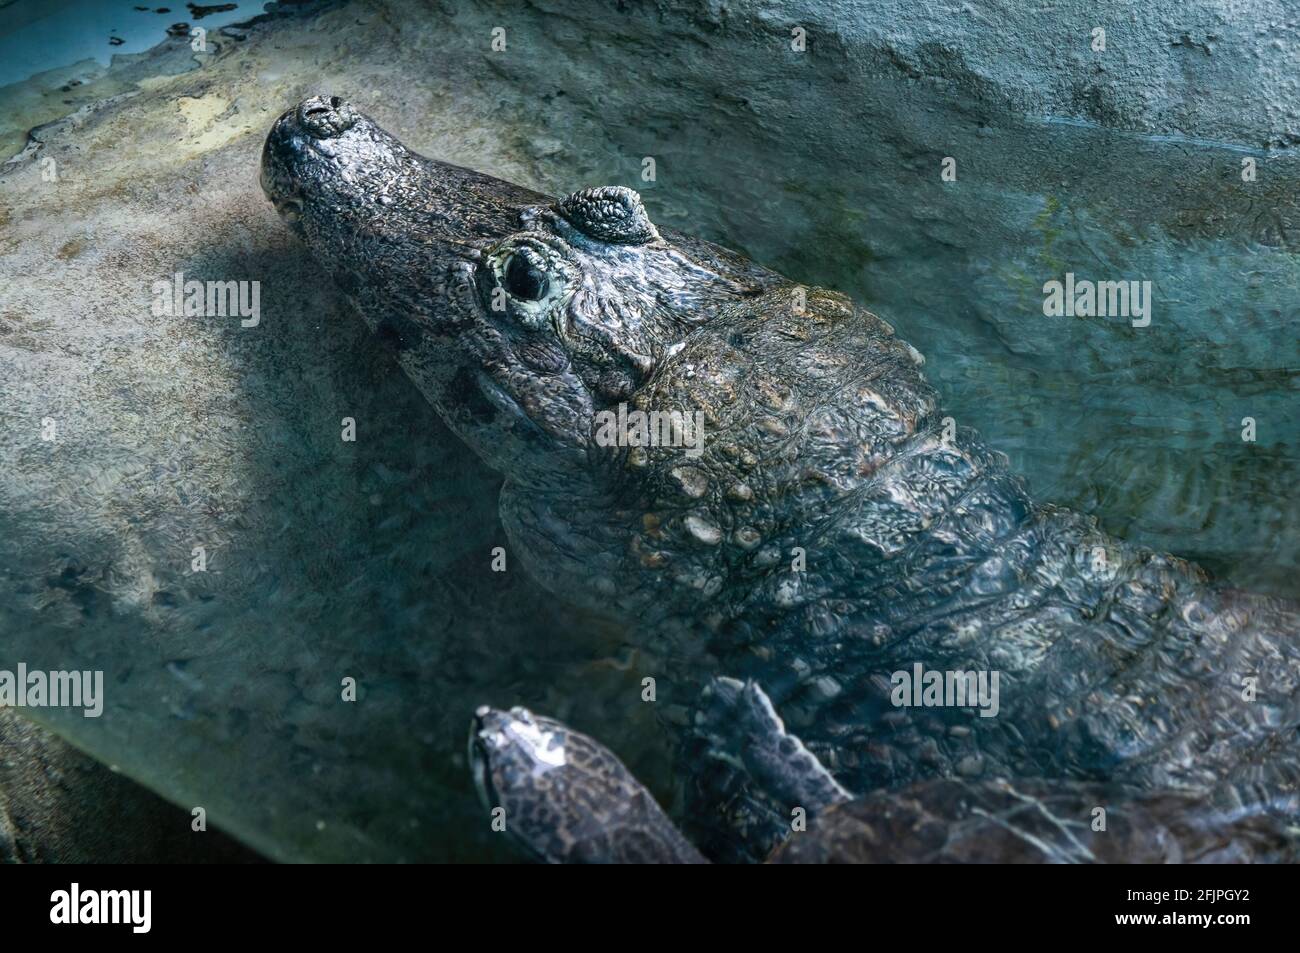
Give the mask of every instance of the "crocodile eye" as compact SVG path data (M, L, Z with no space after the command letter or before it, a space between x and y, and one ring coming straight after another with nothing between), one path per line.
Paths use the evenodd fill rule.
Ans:
M514 298L527 301L539 301L546 295L549 287L549 278L529 254L521 251L512 255L505 268L503 285L506 291Z

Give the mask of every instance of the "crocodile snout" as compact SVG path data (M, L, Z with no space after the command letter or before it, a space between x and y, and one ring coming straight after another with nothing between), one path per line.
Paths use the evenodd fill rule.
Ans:
M304 132L316 139L328 139L335 138L352 127L357 122L358 116L349 103L336 96L323 97L319 96L307 99L298 106L295 115L297 122Z

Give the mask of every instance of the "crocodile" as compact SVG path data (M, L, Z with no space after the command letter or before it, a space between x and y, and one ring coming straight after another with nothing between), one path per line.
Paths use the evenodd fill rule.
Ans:
M836 291L799 284L706 241L654 225L636 191L618 185L585 189L558 199L415 153L337 96L309 98L277 118L264 145L260 182L273 205L458 438L504 477L498 508L515 559L558 600L619 619L661 664L653 689L665 722L675 732L694 840L709 857L763 857L780 833L771 807L696 725L701 685L721 673L762 685L826 770L854 791L896 790L931 779L1038 778L1108 783L1143 792L1193 792L1218 810L1265 810L1285 819L1300 818L1300 606L1216 584L1195 564L1112 537L1092 517L1033 500L1005 457L942 411L919 354L888 323ZM996 692L996 713L962 695L982 677Z

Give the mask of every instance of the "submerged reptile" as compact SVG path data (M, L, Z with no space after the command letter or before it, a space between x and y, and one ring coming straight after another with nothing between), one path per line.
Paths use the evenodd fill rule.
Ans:
M1074 780L974 781L941 778L856 797L837 783L798 738L788 733L766 695L757 686L719 678L705 692L730 752L774 800L801 805L804 812L768 859L772 863L947 862L1040 863L1293 863L1300 858L1300 830L1265 815L1216 811L1192 793L1124 791L1104 783ZM550 863L707 863L619 759L599 742L563 724L516 707L506 712L483 706L471 726L469 756L480 797L497 825L532 857Z
M703 682L722 674L761 683L825 768L851 791L897 788L931 778L1036 778L1104 782L1143 792L1194 791L1217 809L1267 811L1300 818L1300 615L1291 603L1214 586L1197 566L1107 537L1091 518L1032 501L1004 457L942 415L917 353L887 323L835 292L800 286L707 242L653 226L636 192L617 186L580 191L558 201L479 173L418 156L338 98L314 98L283 114L263 149L262 185L271 200L454 432L505 478L499 513L520 561L556 597L624 620L665 659L658 696L676 726L699 803L689 815L707 853L761 856L785 827L784 818L722 757L689 715ZM942 697L902 698L895 675L919 664L932 672L985 674L997 689L995 718ZM619 430L639 412L680 416L647 442L648 429Z

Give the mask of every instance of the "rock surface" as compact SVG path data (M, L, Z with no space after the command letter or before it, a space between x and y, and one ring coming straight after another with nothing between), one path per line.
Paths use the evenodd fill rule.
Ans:
M256 863L259 856L209 826L195 832L196 818L143 789L105 764L91 759L61 739L9 710L0 710L0 863Z

